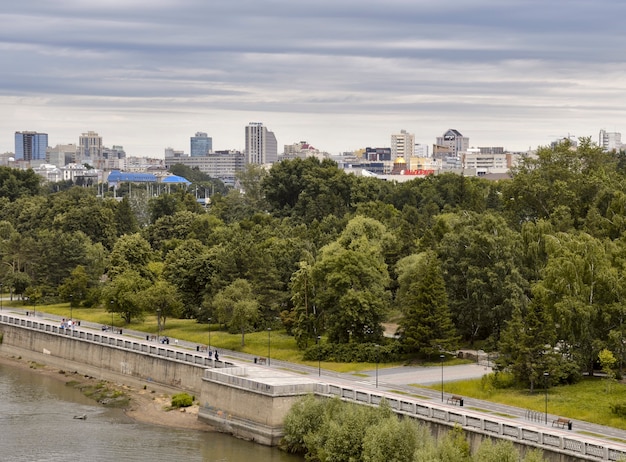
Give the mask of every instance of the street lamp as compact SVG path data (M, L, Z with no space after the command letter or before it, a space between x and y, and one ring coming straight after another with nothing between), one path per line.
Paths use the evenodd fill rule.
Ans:
M543 372L543 387L545 388L546 392L546 425L548 425L548 377L551 375L547 372Z
M159 307L156 311L157 313L157 344L159 343L161 327L160 326L160 315L161 311Z
M321 336L317 336L318 352L318 377L321 377Z
M210 356L211 346L211 322L212 318L208 318L208 345L207 352Z
M113 312L114 300L112 300L110 301L111 309L111 332L113 332Z
M378 388L378 372L379 354L379 345L377 344L375 345L376 351L376 388Z
M271 353L271 327L269 327L267 328L268 334L268 356L267 365L270 366L271 359L270 351Z
M444 379L443 366L443 362L445 357L446 356L442 354L440 355L441 365L441 399L442 403L444 399Z
M73 318L73 296L74 295L70 294L70 320L74 319Z

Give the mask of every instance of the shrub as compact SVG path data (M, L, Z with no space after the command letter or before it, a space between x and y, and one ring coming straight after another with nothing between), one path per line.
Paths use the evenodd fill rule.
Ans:
M193 403L193 397L186 393L180 393L173 396L172 395L171 406L173 408L190 407Z
M620 417L626 417L626 403L622 402L618 403L616 403L610 404L610 411Z
M386 344L377 345L373 343L349 343L345 344L323 343L319 345L313 345L306 349L303 356L304 360L313 361L318 360L343 363L359 362L380 363L394 362L400 360L402 356L400 345L396 342Z

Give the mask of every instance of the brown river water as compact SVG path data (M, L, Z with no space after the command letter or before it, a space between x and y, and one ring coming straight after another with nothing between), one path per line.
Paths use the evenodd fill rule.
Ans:
M123 414L122 410L104 408L74 389L61 382L30 371L0 364L0 461L21 462L60 461L135 462L176 461L193 462L197 461L226 462L302 462L302 458L293 456L276 449L266 447L219 433L179 430L135 422ZM73 417L82 415L88 416L84 421Z

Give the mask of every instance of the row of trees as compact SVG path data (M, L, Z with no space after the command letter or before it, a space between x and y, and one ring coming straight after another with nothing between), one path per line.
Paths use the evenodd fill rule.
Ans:
M319 400L309 395L293 405L285 419L284 426L285 435L282 441L282 448L288 452L306 455L306 460L324 462L440 462L506 462L510 461L539 462L544 460L540 450L530 450L522 457L511 441L502 440L495 442L487 438L473 454L470 450L470 446L461 428L456 427L445 435L440 441L436 441L427 427L410 418L400 419L384 400L378 408L342 402L338 399Z
M432 355L465 342L500 351L500 367L512 369L520 381L531 384L546 370L561 381L575 380L581 371L593 372L600 351L608 349L617 360L615 368L621 372L624 355L624 277L626 265L626 162L622 153L606 153L585 138L575 150L569 143L539 149L536 156L523 157L508 181L492 182L448 173L398 184L347 174L330 161L296 159L276 164L268 171L252 165L237 178L245 193L227 189L196 171L176 167L176 173L195 179L191 187L149 198L140 188L117 191L123 200L97 196L94 189L64 185L45 190L33 183L33 174L0 167L0 279L5 288L35 298L57 297L86 305L103 304L129 322L157 309L163 321L174 316L206 322L209 318L245 338L245 333L281 322L302 349L313 346L321 335L329 344L384 344L382 323L392 316L399 319L398 344L404 353ZM198 187L216 191L207 211L194 198Z

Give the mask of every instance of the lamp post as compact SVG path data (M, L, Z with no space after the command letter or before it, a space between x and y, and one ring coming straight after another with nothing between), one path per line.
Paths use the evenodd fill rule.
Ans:
M0 283L0 311L2 311L2 306L3 290L3 285L4 284Z
M159 307L156 311L157 313L157 344L159 343L160 337L160 333L161 329L160 324L160 315L161 311Z
M114 300L112 300L110 301L111 311L111 332L113 332L113 312Z
M208 318L208 343L207 354L211 354L209 353L211 350L211 322L212 318Z
M548 377L551 375L547 372L543 372L543 387L545 388L546 392L546 425L548 425Z
M270 366L271 360L271 327L269 327L267 328L268 334L268 352L267 365Z
M376 351L376 378L375 387L378 388L378 372L379 354L379 345L377 344L375 345Z
M442 354L440 355L441 365L441 399L442 403L444 399L444 379L443 366L443 362L445 357L446 356Z
M318 352L318 377L321 377L321 336L317 336Z
M70 322L73 318L73 296L74 295L70 294Z

